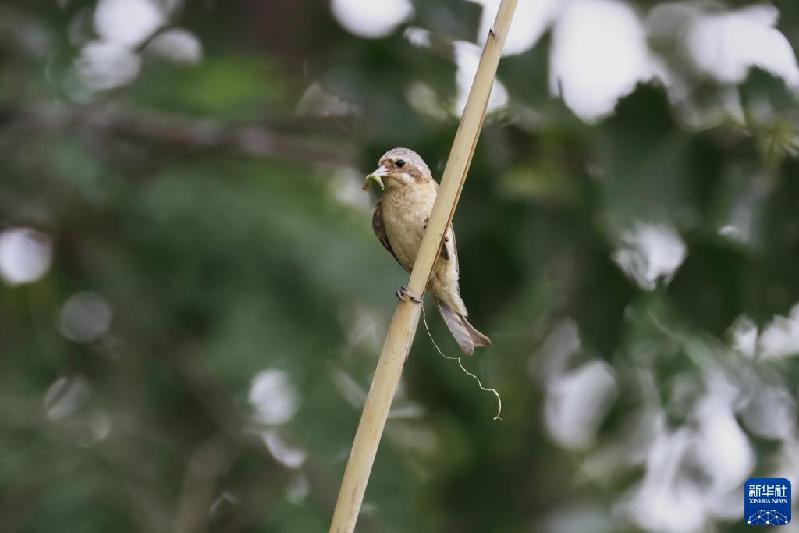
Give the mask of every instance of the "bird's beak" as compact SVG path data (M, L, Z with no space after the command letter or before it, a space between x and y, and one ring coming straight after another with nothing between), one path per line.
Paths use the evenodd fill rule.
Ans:
M381 190L385 190L385 186L383 182L382 178L388 176L389 172L387 168L383 165L381 165L374 171L366 176L362 190L366 191L369 187L371 180L375 182L380 186Z

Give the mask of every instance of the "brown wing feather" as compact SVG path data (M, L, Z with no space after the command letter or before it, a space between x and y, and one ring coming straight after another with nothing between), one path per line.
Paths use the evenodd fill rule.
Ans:
M441 246L440 255L443 259L448 260L450 259L449 247L449 243L445 241L446 242L443 242Z
M454 231L453 231L451 226L445 235L445 239L442 246L441 252L441 256L446 260L454 259L456 273L459 269L458 262L457 250Z
M398 263L402 264L394 253L388 238L383 220L382 209L382 199L376 203L372 219L372 227L374 232L378 239L384 247L395 259Z

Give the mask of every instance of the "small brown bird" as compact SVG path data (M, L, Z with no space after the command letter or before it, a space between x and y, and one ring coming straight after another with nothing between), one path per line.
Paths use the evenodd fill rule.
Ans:
M412 270L438 190L438 183L433 179L428 167L418 154L408 148L393 148L380 158L378 168L366 177L363 190L368 189L370 182L375 181L383 192L382 198L377 202L372 220L373 230L382 244L407 271ZM475 347L491 346L491 340L472 326L467 319L467 310L460 295L459 282L459 267L454 233L451 226L447 230L441 252L434 265L427 288L436 300L440 312L446 324L464 353L471 356ZM397 293L400 298L410 297L403 286Z

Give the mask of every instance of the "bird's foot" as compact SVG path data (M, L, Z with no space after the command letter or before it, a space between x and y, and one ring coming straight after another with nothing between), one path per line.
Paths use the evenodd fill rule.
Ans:
M397 298L402 301L408 301L415 304L420 304L422 303L421 299L411 294L406 286L401 286L395 293Z

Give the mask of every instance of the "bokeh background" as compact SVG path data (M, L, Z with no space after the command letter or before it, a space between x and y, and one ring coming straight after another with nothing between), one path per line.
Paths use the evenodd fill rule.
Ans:
M419 151L439 177L497 0L334 0L330 1L4 0L0 6L0 526L2 532L325 532L358 418L395 301L393 291L408 279L370 232L372 196L359 190L363 177L387 148L406 145ZM373 471L358 532L549 532L554 533L742 531L742 485L749 476L783 476L799 482L796 405L799 379L799 116L797 112L799 7L794 0L771 3L598 0L520 0L484 129L456 217L464 296L475 324L495 341L464 364L503 395L503 422L493 422L496 400L436 352L420 327ZM451 356L458 349L434 312L427 315L432 335Z

